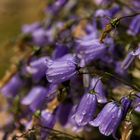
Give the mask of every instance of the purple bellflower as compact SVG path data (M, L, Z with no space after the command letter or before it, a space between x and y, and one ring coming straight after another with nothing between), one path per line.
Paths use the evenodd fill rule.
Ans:
M41 27L40 25L41 24L37 22L35 23L34 23L30 25L24 25L22 28L22 32L25 34L30 34Z
M47 80L51 83L60 83L70 79L71 78L77 73L77 63L75 57L69 54L66 55L60 58L55 60L51 60L46 62L47 64L47 69L46 74Z
M99 127L100 132L105 135L108 136L112 134L115 134L116 130L118 127L122 118L122 114L123 112L121 107L115 102L109 102L111 103L107 103L100 113L98 115L94 120L89 122L90 125L95 127Z
M43 140L47 138L48 134L48 130L46 129L52 129L54 126L56 122L56 115L52 112L48 110L43 110L41 113L41 125L43 126L41 130L41 139Z
M140 112L140 93L137 93L138 98L137 96L135 100L133 100L132 105L134 109L136 112Z
M32 33L32 39L33 43L39 46L43 46L48 43L48 37L46 32L48 32L44 30L46 29L40 28L38 29L37 29L33 32Z
M46 59L50 59L47 57L42 57L38 59L31 62L30 61L30 65L26 67L26 71L30 74L31 74L32 77L34 81L38 81L45 76L45 74L47 67L46 63Z
M140 47L139 47L134 51L129 52L127 56L122 63L121 67L125 70L128 69L128 68L132 63L137 56L139 57L140 55Z
M48 6L47 10L46 8L46 14L48 12L53 15L55 15L65 6L68 1L69 0L56 0L52 5Z
M123 97L121 100L121 104L123 108L123 114L122 118L125 118L126 115L131 106L132 102L132 100L127 97Z
M102 54L103 56L106 52L106 48L107 49L104 45L99 43L99 40L96 39L85 41L80 40L78 41L79 45L77 48L76 53L77 51L77 55L81 60L81 62L83 58L86 64L90 63L90 62L98 59L102 57Z
M100 78L96 77L92 79L91 78L90 90L92 90L93 89L96 93L96 95L98 103L106 103L107 101L107 99L105 95L105 90L102 82Z
M134 18L131 23L129 28L128 33L134 36L138 35L139 33L140 35L140 15L139 15L135 17Z
M97 105L97 99L95 94L87 93L85 93L82 98L78 106L74 115L74 117L75 121L78 126L84 126L88 124L93 118L94 113L95 113Z
M33 87L28 94L28 95L23 98L21 102L22 105L29 106L29 109L34 112L35 111L38 109L42 108L42 106L45 100L46 100L46 96L48 92L47 91L44 87L38 86L34 87Z
M20 89L24 86L24 82L23 81L20 77L19 74L15 74L17 75L14 75L11 79L1 90L1 91L4 96L9 98L14 97L19 93Z

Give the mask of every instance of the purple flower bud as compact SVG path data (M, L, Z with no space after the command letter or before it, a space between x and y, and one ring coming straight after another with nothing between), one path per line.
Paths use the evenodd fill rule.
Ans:
M135 17L134 18L131 23L129 28L128 33L134 36L139 34L140 32L140 15L139 15Z
M129 68L129 67L132 63L135 58L134 54L133 56L131 51L127 56L122 63L121 68L123 68L125 70Z
M11 98L16 96L20 90L24 85L24 83L22 79L20 78L19 74L16 74L16 75L12 77L10 81L1 89L2 94L6 97Z
M57 0L53 3L55 4L50 5L46 10L46 13L48 13L48 12L53 15L56 15L65 5L68 1L69 0Z
M103 86L103 84L100 78L96 77L97 78L93 78L91 81L90 88L91 91L93 89L96 93L97 101L100 103L106 103L107 101L105 94L105 90Z
M122 63L121 67L125 70L128 69L128 68L132 63L134 60L136 56L140 56L140 47L137 47L139 48L134 51L129 52L127 56Z
M40 24L37 22L35 23L34 23L30 25L24 25L22 28L22 32L25 34L30 34L36 30L40 28Z
M46 76L47 78L50 83L60 83L70 79L71 78L77 73L77 63L75 57L71 56L73 55L67 54L69 55L66 55L62 57L59 59L53 61L51 60L47 62L47 68L48 68L46 72Z
M95 40L87 40L89 41L83 40L85 41L81 40L78 41L79 45L77 48L76 52L78 57L81 59L84 59L86 64L90 63L91 61L96 60L102 57L102 55L104 55L106 51L107 48L102 44L101 45L97 39L93 39Z
M121 67L122 63L120 62L116 62L115 67L115 72L121 76L126 77L127 75L127 71L125 70Z
M95 94L85 93L87 94L84 94L78 106L75 115L74 113L74 117L76 124L80 126L84 126L90 122L88 121L91 121L96 110L97 105L97 101L96 96Z
M100 132L105 135L108 136L115 133L117 128L118 128L118 124L119 125L122 118L122 114L123 112L121 107L116 104L116 102L109 102L111 103L107 103L100 113L98 115L94 120L90 122L90 125L97 127L99 127Z
M47 67L46 63L46 59L50 59L47 57L44 57L40 58L31 62L29 66L26 67L27 72L32 75L34 81L38 81L45 76L45 74Z
M122 118L125 118L126 115L131 106L132 100L127 97L123 97L121 100L121 102L123 109L123 114Z
M38 86L34 87L30 90L30 91L27 96L26 96L22 99L21 104L28 106L29 106L29 107L33 112L42 107L42 106L46 99L46 95L49 93L47 91L44 87Z

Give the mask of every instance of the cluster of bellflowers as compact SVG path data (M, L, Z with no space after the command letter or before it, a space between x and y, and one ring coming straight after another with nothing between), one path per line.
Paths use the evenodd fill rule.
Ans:
M140 4L139 0L129 0L129 3L119 0L79 0L56 0L52 1L48 1L44 10L45 16L43 20L32 24L23 26L20 41L17 45L17 47L23 57L17 56L16 66L14 72L9 77L0 89L1 94L7 99L7 105L5 109L9 113L7 122L4 126L0 126L3 133L3 140L11 137L15 140L20 138L44 140L47 139L62 139L61 135L68 139L83 139L87 140L94 139L94 135L99 135L98 139L111 137L115 139L129 140L134 131L132 123L135 122L135 126L139 129L139 121L132 119L135 115L139 117L140 109L140 70ZM90 136L86 139L86 132L91 132ZM67 134L57 132L66 130ZM73 137L68 133L72 130ZM59 131L55 130L59 127Z

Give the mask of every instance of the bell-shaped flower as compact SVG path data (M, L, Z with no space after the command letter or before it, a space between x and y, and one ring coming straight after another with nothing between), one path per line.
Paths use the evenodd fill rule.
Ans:
M108 136L115 133L117 128L118 128L119 125L122 118L123 111L121 107L115 102L109 102L111 103L107 103L100 113L98 115L94 120L89 122L90 125L95 127L99 127L99 131L103 134L107 136Z
M84 40L78 40L77 43L78 41L78 46L76 52L77 56L81 59L81 62L84 58L85 64L88 64L92 61L96 60L100 58L106 53L107 47L106 48L104 44L100 44L99 41L100 40L94 39L91 40L86 41Z
M129 28L128 33L134 36L138 35L139 33L140 35L140 15L139 15L135 17L134 17L131 23L130 24Z
M77 63L75 57L69 54L66 55L60 58L55 60L51 60L46 62L47 64L47 69L46 74L47 80L51 83L60 83L68 80L74 76L77 72Z
M74 119L77 125L80 126L84 126L88 124L93 118L94 114L96 110L97 104L97 99L95 94L87 93L85 93L82 98L78 106L74 115Z
M53 4L48 6L46 10L45 9L46 13L48 13L54 15L55 15L67 4L68 0L56 0Z
M125 70L129 68L129 67L137 56L139 57L140 55L140 47L137 48L137 49L128 53L128 54L122 63L121 67Z
M48 131L52 131L51 130L54 126L56 122L56 114L48 110L43 110L41 113L41 117L40 117L42 129L41 130L41 138L42 140L46 139L47 135L48 137L49 135Z
M36 22L30 25L23 25L22 30L23 33L26 34L30 34L36 30L41 27L40 23Z
M47 88L45 88L41 86L35 86L37 87L33 87L28 94L29 95L27 95L22 99L21 104L29 107L29 109L33 111L33 112L37 110L38 109L42 108L43 105L46 99L46 97L48 93L46 89Z
M90 88L90 90L94 90L95 91L98 103L106 103L107 102L106 93L102 82L100 78L99 77L95 77L91 79Z
M31 62L30 62L29 66L26 67L26 69L27 73L31 74L32 77L34 81L38 81L45 76L45 74L47 67L46 63L46 59L48 59L48 57L42 57L38 59Z
M121 104L123 108L123 114L122 118L125 118L126 115L131 106L132 102L132 100L127 97L123 97L121 100Z
M6 97L10 97L8 98L14 97L19 93L20 89L24 86L24 82L19 75L20 74L15 74L17 75L14 75L6 85L1 89L1 93Z

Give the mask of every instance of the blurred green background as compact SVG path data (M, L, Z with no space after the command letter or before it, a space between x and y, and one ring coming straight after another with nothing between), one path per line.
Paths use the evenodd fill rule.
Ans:
M7 46L7 44L11 44L9 42L15 39L20 34L22 25L32 23L41 19L43 15L43 11L42 10L44 6L44 1L38 0L0 0L0 78L4 75L6 68L7 70L10 64L10 59L12 55L16 55L12 53L12 44L10 48L10 45Z

